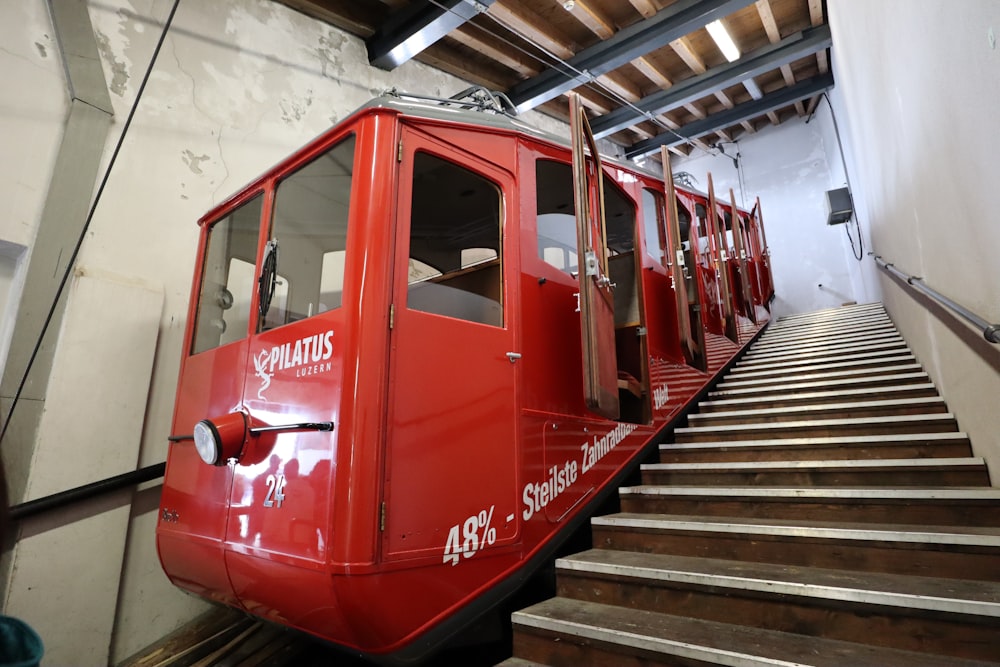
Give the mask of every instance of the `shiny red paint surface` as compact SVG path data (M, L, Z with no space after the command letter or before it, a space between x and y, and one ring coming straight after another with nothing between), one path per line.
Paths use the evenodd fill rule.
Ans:
M195 423L242 410L253 427L332 421L333 431L295 430L250 435L240 459L215 468L202 462L189 439L171 443L156 539L164 571L181 587L372 655L414 654L437 629L455 627L477 600L493 594L550 547L611 481L741 348L723 336L712 241L696 269L705 307L707 374L683 364L670 272L639 222L635 223L636 296L641 320L620 324L616 344L619 365L644 389L632 402L631 421L610 421L589 412L583 399L578 279L539 256L535 179L536 160L571 161L568 147L515 126L470 123L465 112L452 121L399 104L365 108L292 156L202 219L202 255L208 226L257 193L265 193L257 258L259 272L267 240L275 184L351 132L356 138L342 306L259 334L252 320L245 339L182 359L172 434L191 434ZM407 271L414 156L423 151L458 164L497 187L502 201L502 324L484 324L409 308ZM662 181L622 165L609 165L604 176L624 197L636 222L644 218L642 188L663 192ZM751 225L748 253L756 312L766 321L761 249ZM195 276L185 348L190 350L201 269ZM743 316L739 321L741 345L759 329ZM678 192L693 219L700 193Z

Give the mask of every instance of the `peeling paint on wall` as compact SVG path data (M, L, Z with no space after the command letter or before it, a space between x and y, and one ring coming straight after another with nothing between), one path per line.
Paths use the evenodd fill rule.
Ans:
M210 156L204 155L196 156L191 150L184 150L182 153L182 159L188 166L193 173L198 174L202 174L203 172L199 165L202 162L210 159Z

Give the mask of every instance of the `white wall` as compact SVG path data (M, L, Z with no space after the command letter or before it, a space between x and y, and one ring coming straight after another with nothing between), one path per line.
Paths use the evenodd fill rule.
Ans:
M964 0L959 3L942 0L838 0L829 4L838 89L851 120L850 136L857 158L852 180L861 193L862 215L870 224L874 251L910 274L922 276L928 284L995 323L1000 321L1000 294L995 276L996 259L1000 254L1000 230L996 200L1000 135L996 130L1000 93L1000 4L993 0ZM897 282L879 271L886 307L916 354L936 382L963 429L970 433L975 451L989 459L995 480L1000 473L1000 413L995 409L1000 391L1000 346L987 344L978 332L905 290Z
M752 208L756 197L760 197L767 240L770 248L776 296L772 312L777 316L831 307L852 301L860 303L878 300L878 292L859 275L859 264L854 258L844 225L828 226L825 192L846 184L830 110L824 101L808 124L802 118L790 119L778 127L767 126L756 133L740 136L738 146L728 143L721 145L726 154L708 154L696 147L690 157L672 159L674 172L686 171L697 179L694 184L698 189L708 190L707 173L712 173L717 198L728 203L730 187L734 190L738 206ZM739 152L743 173L743 192L731 157ZM850 228L857 244L857 230L852 221Z
M55 359L42 433L52 433L35 453L31 497L165 460L168 436L200 216L279 160L388 87L448 97L469 84L413 61L390 73L369 67L362 41L268 0L222 0L210 2L182 2L82 247ZM16 553L11 585L4 596L6 612L25 618L40 631L47 646L47 664L97 665L118 662L194 617L205 604L171 586L159 568L154 545L157 486L138 494L123 517L120 499L91 511L86 523L66 519L37 521L28 526ZM43 0L0 3L0 142L6 154L0 165L0 195L11 207L0 223L0 240L31 248L68 104L62 64ZM107 164L172 3L168 0L94 0L88 4L115 113L105 158ZM117 438L141 440L138 456L107 438L107 428L83 429L66 439L46 426L80 423L82 405L123 427ZM527 120L564 135L561 123L529 113ZM113 355L116 346L136 354ZM91 400L73 400L74 390Z

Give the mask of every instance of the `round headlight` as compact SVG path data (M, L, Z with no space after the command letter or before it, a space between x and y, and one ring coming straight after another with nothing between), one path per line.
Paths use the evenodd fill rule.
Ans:
M204 462L211 465L219 465L222 451L221 441L218 431L214 425L210 420L202 420L196 424L193 430L193 437L196 450Z
M193 438L196 449L203 461L210 465L223 466L230 459L239 459L242 455L248 434L247 427L247 416L243 413L238 411L212 419L205 419L198 422L193 429Z

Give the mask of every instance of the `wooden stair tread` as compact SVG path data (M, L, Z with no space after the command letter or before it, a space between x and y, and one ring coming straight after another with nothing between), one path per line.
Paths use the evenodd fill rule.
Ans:
M751 471L824 470L828 471L866 469L876 470L887 469L907 469L911 470L953 468L985 468L985 461L980 457L964 457L959 458L889 459L859 460L798 460L757 462L753 461L724 462L667 463L645 464L641 465L641 471Z
M560 636L560 643L599 644L629 650L637 654L654 656L647 664L666 660L671 658L732 667L845 667L981 667L990 663L904 651L715 622L563 598L553 598L512 615L516 633L520 628Z
M831 363L818 363L796 367L792 365L765 369L742 369L735 366L726 377L726 381L778 375L787 375L791 373L810 373L818 371L845 370L859 367L876 365L882 370L897 364L907 364L915 362L915 357L910 353L887 356L875 356L871 358L850 360L844 359Z
M786 448L790 449L814 446L825 447L841 445L852 446L871 444L951 442L968 442L967 433L957 431L908 434L897 434L854 436L837 436L744 440L730 440L710 442L662 444L658 447L662 451L670 451L701 450L723 448L737 449L742 448Z
M995 503L1000 504L1000 488L989 487L903 488L880 489L876 488L838 488L822 487L812 488L790 487L786 488L745 486L732 487L676 486L638 485L621 487L619 495L642 494L664 496L699 496L703 497L720 496L750 500L766 499L775 501L805 499L830 499L860 502L875 500L904 504L911 504L919 502L931 502L945 504L958 502Z
M871 397L877 397L889 394L913 394L920 393L937 394L934 385L930 383L915 383L909 384L858 388L805 392L748 397L712 397L698 404L698 409L702 410L723 411L723 408L737 408L762 403L793 403L826 400L844 403L864 402ZM874 400L897 400L884 398Z
M808 328L793 329L787 328L783 330L777 329L768 329L750 349L778 342L790 342L820 340L835 340L843 336L849 336L872 332L899 332L890 320L883 318L875 318L867 320L855 322L849 325L825 325Z
M772 395L782 396L781 392L797 392L784 394L788 396L797 396L798 392L816 393L880 388L871 386L876 384L889 387L908 387L913 385L934 387L925 371L877 375L867 377L835 379L775 384L767 393L760 387L751 387L727 389L717 389L708 393L706 398L710 401L747 396L759 396L763 399ZM720 383L717 387L722 387L724 383Z
M557 572L569 571L683 584L737 589L750 592L832 601L848 604L868 605L1000 619L1000 582L969 581L874 572L865 572L774 564L602 549L592 549L556 561Z
M779 431L810 429L844 425L869 426L874 427L904 423L931 423L954 422L954 414L946 412L918 415L867 417L832 419L819 419L771 423L737 424L679 427L674 430L675 435L703 433L716 431L731 434L738 433L742 431L751 432L763 429Z
M769 369L774 370L785 369L822 363L830 363L845 364L849 362L870 362L898 356L909 351L906 347L896 346L890 349L883 350L873 346L877 351L855 352L839 355L793 356L754 363L738 362L729 373L732 375Z
M851 345L873 340L885 341L890 340L903 340L897 330L890 328L863 331L839 336L832 338L825 338L801 341L772 341L765 336L760 339L748 349L744 357L757 356L761 354L769 353L784 349L791 350L821 348L834 345Z
M751 379L738 379L727 376L723 381L716 386L719 391L727 387L740 388L748 388L756 386L781 386L806 382L824 382L837 379L861 379L880 374L904 372L920 372L926 375L919 364L915 363L891 365L886 368L868 366L866 367L816 373L790 374L777 378Z
M893 544L926 545L937 548L953 548L970 547L1000 549L1000 527L958 526L915 526L904 524L880 524L852 522L812 521L731 517L707 517L697 516L625 512L592 518L593 527L632 529L651 531L684 531L702 533L727 533L760 536L785 536L806 540L830 540Z
M939 407L946 410L946 402L938 396L930 397L903 398L808 405L712 412L691 414L687 417L690 425L702 420L721 420L729 418L767 417L782 415L791 415L846 411L858 412L866 410L917 407Z
M900 339L892 341L860 343L846 346L834 345L813 349L809 348L767 353L762 352L752 355L744 355L738 363L738 367L743 367L781 363L785 361L825 358L838 358L857 354L891 350L908 349L904 340Z

